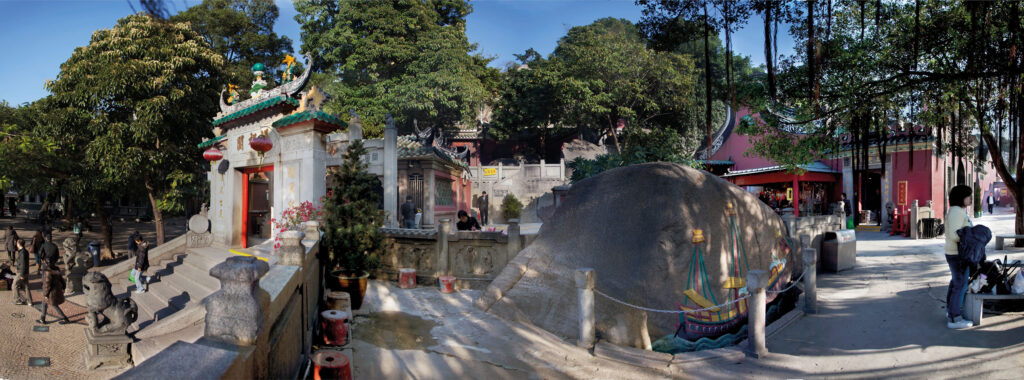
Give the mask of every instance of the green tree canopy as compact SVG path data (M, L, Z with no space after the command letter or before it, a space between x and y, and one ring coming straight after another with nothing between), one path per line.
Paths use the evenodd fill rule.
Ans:
M267 73L264 77L269 82L280 81L280 75L273 75L287 53L292 53L292 41L287 37L278 35L272 30L279 15L278 7L271 1L265 0L203 0L200 4L193 6L169 19L173 22L186 22L209 42L212 49L226 58L227 82L244 87L254 79L251 68L255 63L264 63Z
M67 138L90 171L99 190L142 189L149 196L157 226L158 244L164 241L161 211L176 208L175 199L165 197L189 176L203 172L200 151L195 146L208 131L210 118L217 112L217 97L224 78L224 58L210 47L205 39L184 23L172 23L139 13L120 19L114 28L95 31L88 46L76 48L70 59L61 65L60 75L47 86L52 93L53 120L49 124L55 138Z
M385 114L392 113L399 124L410 125L414 118L423 126L451 127L457 123L472 123L479 108L493 93L486 83L494 83L494 69L485 66L491 60L471 53L476 47L468 41L465 33L466 17L472 9L466 0L392 1L374 1L296 0L295 5L302 31L302 50L311 53L320 69L335 79L327 81L326 91L333 96L324 107L331 112L346 112L352 108L360 113L368 137L381 134Z

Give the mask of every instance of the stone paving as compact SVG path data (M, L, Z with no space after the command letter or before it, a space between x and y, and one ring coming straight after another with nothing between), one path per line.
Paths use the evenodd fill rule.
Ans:
M34 321L40 317L41 287L40 277L35 274L35 267L33 261L30 279L30 287L36 308L13 304L15 297L14 291L0 291L0 379L107 379L116 375L121 371L105 370L86 370L84 360L85 344L84 295L69 296L61 308L73 323L66 325L57 324L52 309L48 314L48 332L34 332L32 327L41 326ZM128 237L135 229L151 241L155 241L155 231L152 223L130 223L114 222L114 251L126 253ZM33 223L28 223L23 219L0 218L0 229L6 229L7 225L14 225L20 237L28 240L39 226ZM165 226L169 239L184 232L184 218L174 218ZM29 357L50 357L50 367L29 367ZM83 242L100 239L99 226L93 221L94 232L83 232ZM72 232L53 229L54 240L59 243L65 238L74 236ZM6 261L6 251L0 257L0 261Z
M880 233L858 233L858 267L838 274L819 274L819 314L806 316L768 340L769 355L765 359L717 360L666 368L640 368L594 357L579 348L532 326L506 321L475 309L471 304L479 291L464 291L446 296L430 286L404 290L387 283L372 282L364 310L356 313L353 345L355 378L573 378L577 379L696 378L1018 378L1024 365L1024 313L986 314L985 325L964 331L947 330L944 322L945 292L950 277L942 252L943 239L912 240ZM989 226L997 235L1013 231L1013 210L1000 208L995 216L986 215L975 222ZM403 334L392 330L415 327L423 339L396 339ZM393 331L385 339L362 330L382 327ZM1010 259L1024 259L1024 250L1009 250ZM989 243L990 259L1003 256L1005 251L992 251L994 243ZM425 328L423 323L400 322L409 319L429 322Z

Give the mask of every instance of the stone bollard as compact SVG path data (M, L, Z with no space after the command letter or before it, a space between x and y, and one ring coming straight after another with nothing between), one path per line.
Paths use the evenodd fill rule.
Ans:
M289 230L279 234L282 244L279 250L279 259L278 264L284 265L303 266L305 259L305 252L306 248L301 243L304 233L299 231L293 231Z
M596 277L595 271L591 268L580 268L575 271L574 277L578 293L579 313L578 317L579 327L579 338L577 344L580 348L591 349L594 347L596 340L596 332L594 308L595 304L594 292Z
M507 232L508 236L508 242L507 246L508 252L508 260L510 260L516 256L522 249L522 236L521 238L519 219L510 219Z
M302 226L304 234L303 241L303 245L311 246L317 242L320 238L320 223L316 221L303 222Z
M915 240L919 239L918 229L917 226L919 218L919 201L915 199L911 203L909 217L906 226L909 231L909 237Z
M259 279L270 270L268 264L254 257L233 256L211 268L209 274L220 280L221 288L203 300L206 311L204 336L212 340L243 346L251 346L255 344L263 321L263 315L258 297Z
M783 222L787 229L787 236L796 238L796 218L792 208L782 208L782 217Z
M449 234L451 230L451 219L447 218L442 218L439 223L437 236L439 253L438 273L434 274L438 277L448 275L449 269Z
M806 314L813 314L817 313L816 296L816 274L817 250L813 248L804 248L802 251L802 258L804 269L803 275L804 289L804 297L805 301L804 310Z
M764 270L750 270L747 275L747 287L750 292L750 296L748 300L748 343L747 352L752 356L759 359L765 357L768 352L766 346L766 288L770 279L769 273Z

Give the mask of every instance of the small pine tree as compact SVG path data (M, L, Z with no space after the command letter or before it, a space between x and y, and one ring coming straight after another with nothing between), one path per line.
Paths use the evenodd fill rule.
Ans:
M523 206L521 202L512 194L510 193L503 199L502 206L502 211L504 216L506 220L518 218L520 217Z
M375 269L380 265L379 255L383 247L383 236L379 230L385 220L383 212L377 208L381 198L376 189L376 177L365 170L366 166L361 159L367 152L361 141L357 140L348 146L341 169L334 175L336 186L329 191L324 207L325 234L324 241L331 269L340 269L348 275L358 276L363 272Z

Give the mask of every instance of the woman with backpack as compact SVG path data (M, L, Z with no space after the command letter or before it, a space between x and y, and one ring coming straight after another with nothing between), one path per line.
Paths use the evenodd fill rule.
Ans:
M948 195L949 208L946 214L946 230L945 257L952 276L946 296L948 320L946 326L952 329L961 329L973 327L973 322L962 317L962 307L967 288L967 283L969 275L970 264L960 257L958 247L960 238L957 231L965 227L973 226L966 209L972 204L973 192L969 186L959 185L952 188Z

